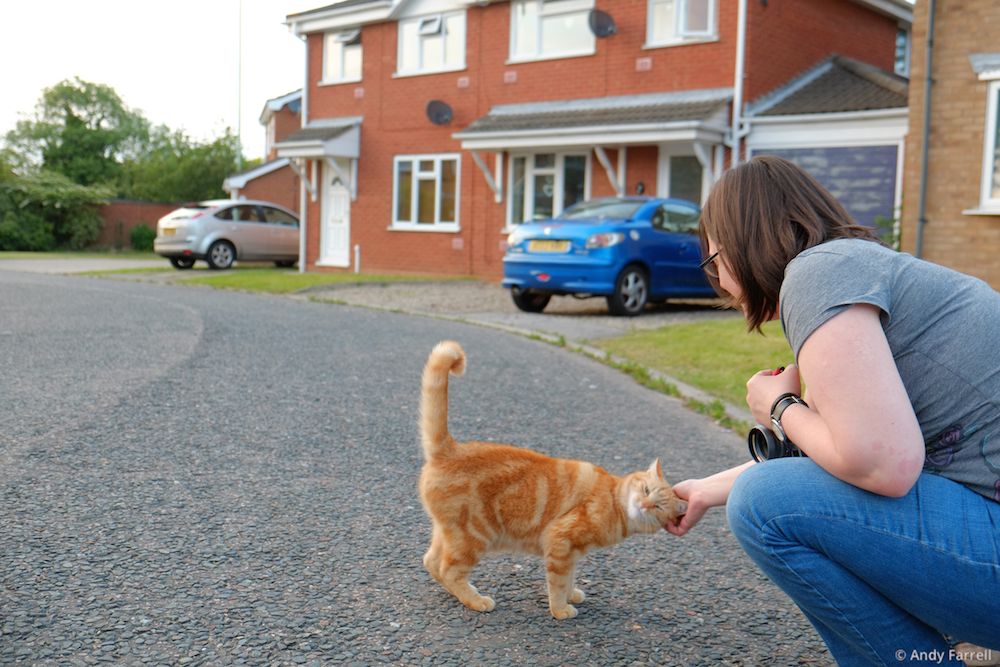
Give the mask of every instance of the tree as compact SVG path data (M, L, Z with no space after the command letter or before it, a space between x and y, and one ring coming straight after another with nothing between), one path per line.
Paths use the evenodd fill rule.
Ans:
M17 157L16 168L23 173L43 168L63 174L74 182L84 185L112 183L120 177L122 160L138 154L147 141L150 123L138 112L128 109L111 86L74 79L66 80L44 90L33 118L18 122L15 129L7 133L8 153Z
M225 197L222 187L223 180L235 171L237 152L239 148L236 136L227 128L223 136L207 143L194 142L182 131L172 131L165 126L158 126L151 132L147 148L140 157L125 162L119 189L121 196L150 201L192 201Z

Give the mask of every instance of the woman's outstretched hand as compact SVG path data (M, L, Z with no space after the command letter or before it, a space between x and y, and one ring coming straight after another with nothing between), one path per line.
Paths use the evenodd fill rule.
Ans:
M676 536L683 536L696 525L710 508L725 505L734 481L743 471L753 464L752 461L744 464L702 479L690 479L680 482L673 486L673 490L677 497L687 503L687 512L674 524L667 524L664 529Z

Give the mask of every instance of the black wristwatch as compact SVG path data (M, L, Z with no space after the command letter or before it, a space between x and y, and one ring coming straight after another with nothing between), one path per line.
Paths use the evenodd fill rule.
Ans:
M798 396L792 393L785 393L778 397L772 405L770 413L770 418L772 429L776 436L783 442L787 442L788 440L780 421L783 414L787 408L794 404L800 404L808 408L808 405Z

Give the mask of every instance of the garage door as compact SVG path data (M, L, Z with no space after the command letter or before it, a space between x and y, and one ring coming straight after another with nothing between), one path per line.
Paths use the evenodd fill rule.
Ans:
M792 149L754 150L753 155L775 155L788 159L805 169L824 185L847 209L850 214L860 223L874 227L878 217L889 219L895 218L895 200L897 173L897 145L850 147L831 147Z

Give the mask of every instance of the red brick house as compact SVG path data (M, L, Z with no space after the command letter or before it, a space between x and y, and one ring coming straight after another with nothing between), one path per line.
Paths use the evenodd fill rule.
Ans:
M347 0L286 17L291 30L305 40L307 70L300 130L277 143L278 154L302 173L303 269L356 270L358 257L365 271L406 271L463 274L500 278L506 234L521 221L550 216L579 200L605 195L640 192L701 200L723 169L749 153L797 148L790 136L812 136L807 154L792 156L843 172L826 149L850 146L854 115L889 114L891 127L871 141L893 147L892 177L882 174L893 194L899 191L896 162L905 128L905 92L899 97L897 41L906 42L913 8L904 0ZM810 130L803 117L829 113L820 96L802 93L831 73L843 90L882 88L859 102L833 110L834 115ZM831 141L816 141L816 131L836 134ZM894 194L888 216L895 214L899 197ZM861 151L881 160L888 152ZM767 140L753 143L759 127Z
M968 0L960 4L920 0L915 7L913 63L910 91L910 130L906 150L905 181L902 249L927 259L981 278L1000 291L1000 4L994 0ZM927 44L931 28L933 33L929 82ZM934 8L933 24L929 11Z
M234 199L260 199L275 202L298 213L300 205L300 187L299 178L289 160L278 156L276 144L300 129L302 124L301 113L302 90L298 90L266 101L260 117L260 122L266 129L265 161L259 165L224 179L223 188Z

